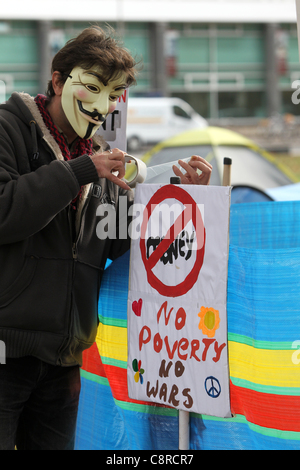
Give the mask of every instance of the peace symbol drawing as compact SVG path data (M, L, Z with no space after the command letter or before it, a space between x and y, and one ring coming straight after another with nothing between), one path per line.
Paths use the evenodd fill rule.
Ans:
M221 387L219 381L214 377L208 377L205 382L205 389L209 397L210 396L212 398L217 398L220 396L221 392Z

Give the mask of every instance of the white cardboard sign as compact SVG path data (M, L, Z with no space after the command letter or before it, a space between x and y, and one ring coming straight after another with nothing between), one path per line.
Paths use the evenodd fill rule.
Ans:
M140 237L132 236L130 279L128 302L128 387L129 397L141 401L154 402L181 410L220 417L231 417L229 390L228 343L227 336L227 288L230 188L206 186L138 185L136 189L135 204L137 217L133 230L135 236L140 228Z
M127 131L127 113L128 109L129 89L126 89L123 94L119 99L116 108L114 112L108 116L105 122L99 129L96 133L104 137L105 141L109 144L111 149L118 148L123 151L127 152L127 139L126 135Z

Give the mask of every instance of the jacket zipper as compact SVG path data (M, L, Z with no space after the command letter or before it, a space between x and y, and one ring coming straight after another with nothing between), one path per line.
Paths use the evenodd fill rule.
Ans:
M80 218L79 228L78 233L74 234L76 238L72 245L72 249L73 263L77 262L78 258L78 243L82 228L82 224L83 218L87 208L87 206L90 200L92 192L92 187L91 187L88 195L84 204ZM62 366L62 360L61 358L63 353L69 346L71 342L72 320L72 313L70 309L69 318L69 326L68 337L65 342L64 346L61 349L59 355L59 362ZM69 216L70 231L73 235L72 222L70 219L70 214ZM75 270L73 265L73 271L72 275L73 279L72 283L73 283L75 274Z
M77 261L78 257L77 247L76 243L73 243L72 249L73 259L75 261Z

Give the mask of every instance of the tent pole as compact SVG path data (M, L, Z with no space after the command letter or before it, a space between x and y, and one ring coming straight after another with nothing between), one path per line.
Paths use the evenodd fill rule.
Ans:
M232 160L229 158L224 158L224 162L223 181L223 186L231 186L231 176Z

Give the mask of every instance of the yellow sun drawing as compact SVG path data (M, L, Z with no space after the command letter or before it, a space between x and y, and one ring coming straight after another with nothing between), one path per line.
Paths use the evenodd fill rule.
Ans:
M201 312L197 315L200 317L199 330L202 330L203 334L207 335L209 338L213 338L215 335L217 329L219 328L220 324L220 320L219 311L212 308L209 308L201 307Z

